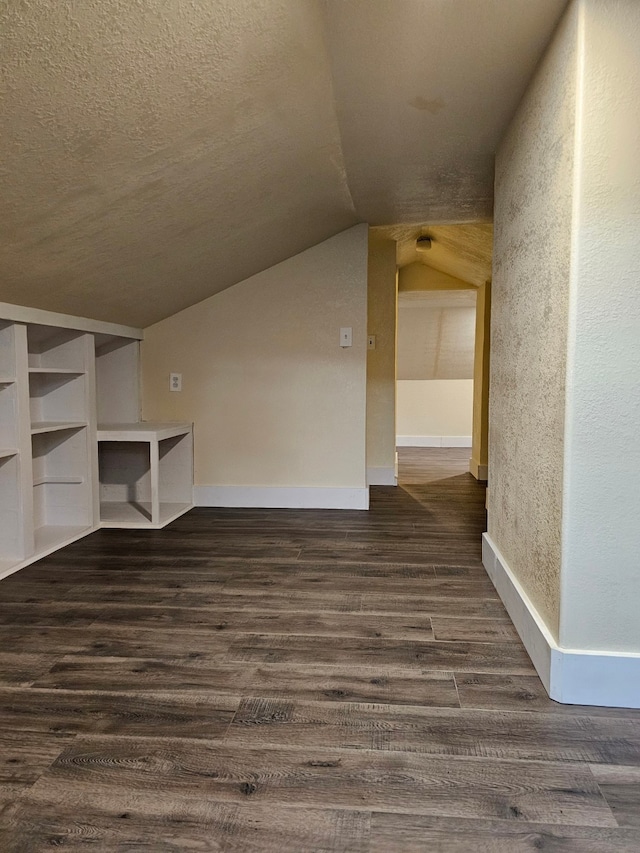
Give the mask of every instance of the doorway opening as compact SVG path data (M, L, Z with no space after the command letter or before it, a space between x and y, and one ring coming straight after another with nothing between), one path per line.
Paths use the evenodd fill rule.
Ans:
M469 289L400 292L398 298L396 406L396 440L399 456L399 480L417 475L417 469L427 459L438 468L440 459L450 475L465 473L469 468L473 429L474 361L476 318L476 291ZM422 476L428 476L426 468Z

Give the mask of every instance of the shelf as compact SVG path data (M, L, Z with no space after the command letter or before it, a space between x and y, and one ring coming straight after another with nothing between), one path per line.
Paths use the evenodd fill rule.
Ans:
M97 435L98 441L118 441L145 442L158 441L190 433L192 429L191 423L170 423L141 422L137 423L99 424Z
M40 556L44 556L52 551L71 543L92 529L86 525L80 526L45 525L35 529L34 533L35 549L35 553Z
M182 515L191 509L194 504L188 503L160 503L160 521L154 525L151 520L151 502L126 502L104 501L100 503L100 522L102 527L119 528L138 528L145 527L159 529Z
M34 479L33 485L34 487L48 484L58 484L62 485L67 484L81 484L85 482L83 477L61 476L42 476Z
M16 382L16 379L14 378L9 377L5 376L0 376L0 385L8 385L12 384Z
M9 448L0 448L0 459L10 458L18 454L19 451L17 449Z
M87 426L87 422L64 422L43 421L39 422L35 422L31 424L31 434L34 435L63 430L80 429Z
M44 375L62 375L77 376L84 375L86 371L67 368L30 367L28 370L29 374Z
M21 567L23 561L11 559L0 559L0 580L10 575Z

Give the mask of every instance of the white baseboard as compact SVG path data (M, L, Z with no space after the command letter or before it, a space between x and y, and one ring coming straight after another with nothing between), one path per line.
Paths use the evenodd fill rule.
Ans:
M469 461L469 471L478 481L487 482L488 478L488 465L479 463L477 460L471 457Z
M472 447L472 436L420 436L396 435L396 446L401 447L409 446L412 447Z
M518 632L527 651L550 697L559 703L629 708L640 708L640 654L619 652L569 649L559 647L539 614L490 537L485 533L483 537L483 563Z
M514 625L547 691L550 692L551 649L556 644L542 619L488 534L483 533L482 558L484 566Z
M367 485L386 485L397 486L397 471L396 466L390 466L388 467L373 467L367 468L366 477L367 475Z
M369 510L369 488L291 487L246 486L194 486L194 502L196 506L203 507L272 508L348 509Z

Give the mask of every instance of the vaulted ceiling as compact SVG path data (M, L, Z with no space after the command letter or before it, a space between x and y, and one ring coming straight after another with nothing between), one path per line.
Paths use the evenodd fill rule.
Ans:
M143 326L199 301L362 220L378 226L486 221L492 217L493 153L567 0L176 0L58 0L54 4L9 0L0 6L0 60L3 72L0 167L0 300ZM401 232L408 248L416 228Z

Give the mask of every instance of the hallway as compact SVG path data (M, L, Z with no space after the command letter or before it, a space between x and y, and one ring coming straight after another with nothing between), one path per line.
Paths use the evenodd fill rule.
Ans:
M370 512L196 509L163 531L100 531L0 582L0 850L39 851L62 843L68 849L182 851L187 850L373 853L571 851L578 853L630 853L640 848L640 712L559 706L549 700L480 562L480 535L485 528L484 489L466 472L468 449L400 449L400 488L373 487Z

